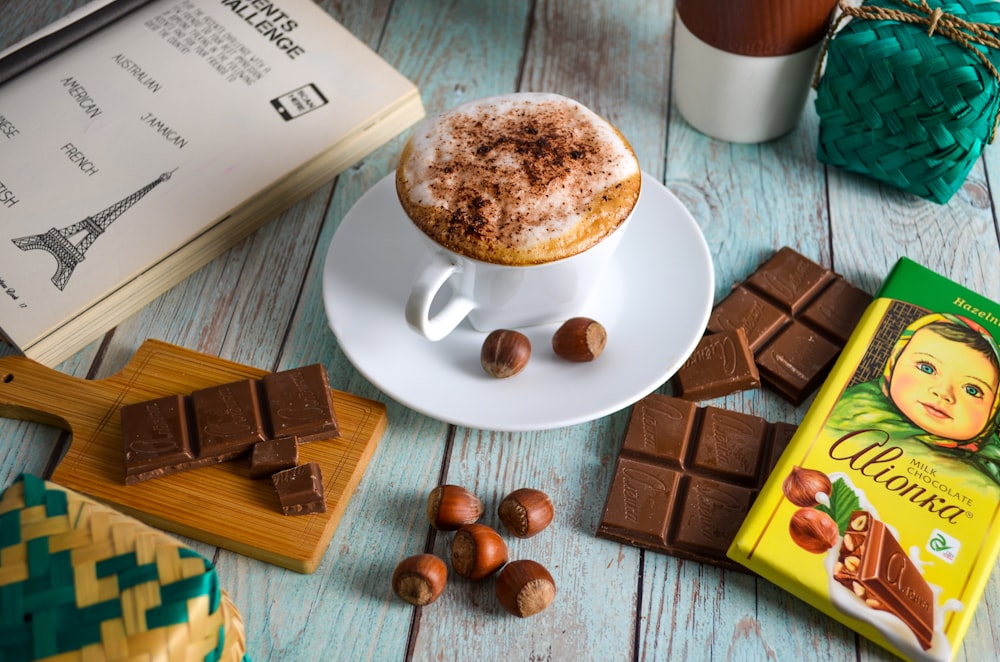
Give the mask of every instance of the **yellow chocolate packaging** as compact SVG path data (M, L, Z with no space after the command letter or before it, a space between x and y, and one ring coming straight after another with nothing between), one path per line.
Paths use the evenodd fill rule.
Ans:
M728 552L729 557L894 653L913 660L952 660L969 626L1000 550L1000 437L998 415L1000 396L1000 305L903 257L895 266L861 320L761 492Z

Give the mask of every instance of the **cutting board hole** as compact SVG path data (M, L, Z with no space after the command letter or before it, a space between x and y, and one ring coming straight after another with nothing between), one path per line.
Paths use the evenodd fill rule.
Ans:
M14 378L14 374L7 373L3 375L2 379L2 383L6 383L5 384L13 382Z

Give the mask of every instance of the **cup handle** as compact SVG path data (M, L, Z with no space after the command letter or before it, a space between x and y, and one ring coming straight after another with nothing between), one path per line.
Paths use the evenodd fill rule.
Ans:
M454 330L475 306L475 302L468 298L459 294L454 294L432 318L430 308L438 293L451 276L461 271L461 266L445 255L435 252L431 262L418 277L412 289L405 308L405 314L408 324L432 342L441 340Z

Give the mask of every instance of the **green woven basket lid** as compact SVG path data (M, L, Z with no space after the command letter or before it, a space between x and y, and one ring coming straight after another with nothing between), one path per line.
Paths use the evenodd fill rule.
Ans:
M29 475L22 476L0 496L0 661L45 659L59 662L73 660L245 660L244 627L239 613L221 588L213 565L169 535L77 493Z
M818 157L821 162L859 173L939 203L945 203L962 184L986 145L991 141L1000 104L1000 82L981 57L1000 67L1000 50L972 42L996 40L995 34L961 43L970 34L958 21L1000 27L1000 2L930 1L922 7L906 0L875 0L865 2L860 10L903 12L915 22L852 16L829 42L823 77L818 85L815 106L820 119ZM942 11L933 34L928 34L936 7Z

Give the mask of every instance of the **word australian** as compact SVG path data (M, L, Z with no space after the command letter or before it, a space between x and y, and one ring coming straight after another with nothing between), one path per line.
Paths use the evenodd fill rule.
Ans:
M265 37L274 45L285 53L290 59L294 59L305 52L304 48L288 35L300 24L285 12L269 0L221 0L222 6L230 8L234 13L248 23L259 33Z

